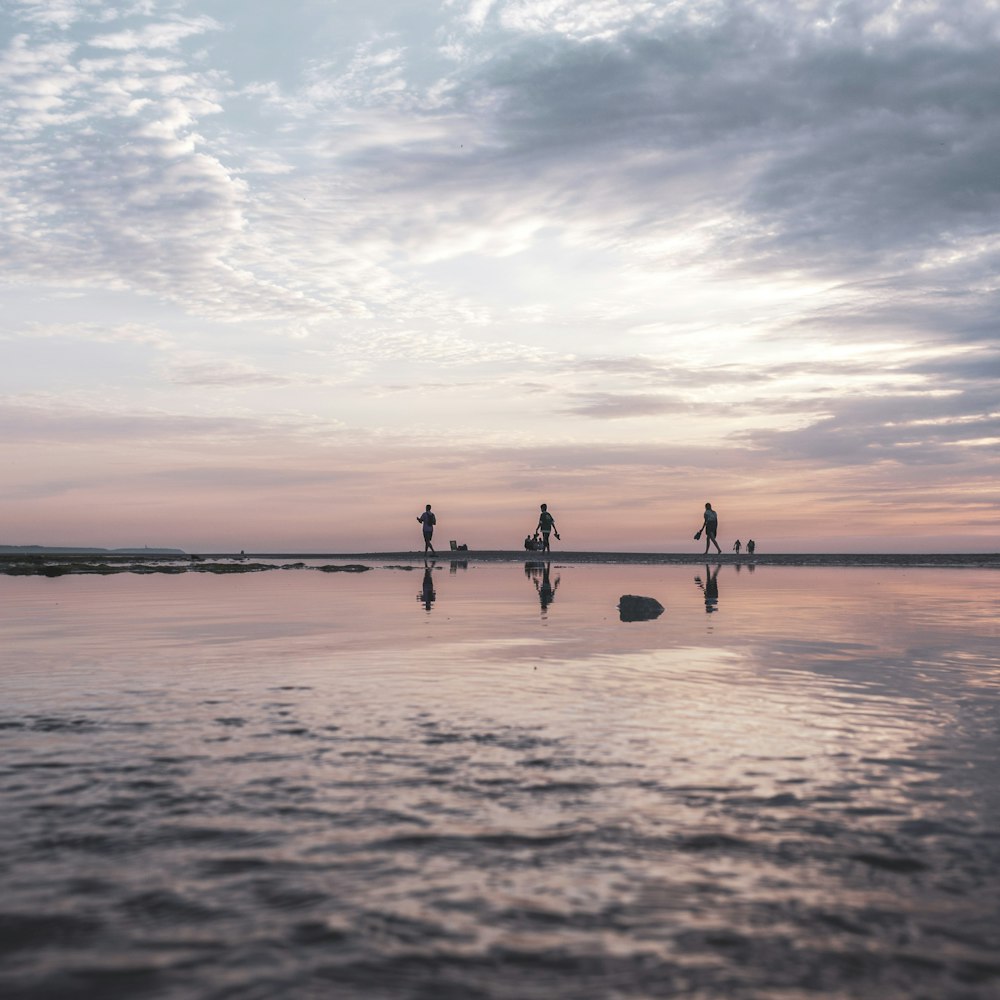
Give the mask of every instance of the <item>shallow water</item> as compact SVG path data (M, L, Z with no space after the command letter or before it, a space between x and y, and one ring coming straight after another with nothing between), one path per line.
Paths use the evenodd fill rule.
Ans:
M231 576L0 578L0 995L20 998L531 998L1000 997L1000 662L995 571L982 571L703 567L455 565L437 568L328 575L305 570ZM655 596L667 610L653 621L622 623L615 607L625 593Z

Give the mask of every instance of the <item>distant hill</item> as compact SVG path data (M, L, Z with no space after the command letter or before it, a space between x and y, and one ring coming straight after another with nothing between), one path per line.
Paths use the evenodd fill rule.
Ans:
M183 556L187 554L184 550L171 548L137 547L131 547L111 549L95 547L44 546L38 545L0 545L0 554L37 554L41 555L50 554L56 555L65 554L148 555L174 555Z

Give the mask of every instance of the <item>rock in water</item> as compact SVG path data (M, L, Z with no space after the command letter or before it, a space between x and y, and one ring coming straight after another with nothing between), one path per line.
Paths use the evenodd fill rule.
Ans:
M618 605L621 621L626 622L650 620L657 618L664 612L664 606L654 598L644 596L628 595L622 595Z

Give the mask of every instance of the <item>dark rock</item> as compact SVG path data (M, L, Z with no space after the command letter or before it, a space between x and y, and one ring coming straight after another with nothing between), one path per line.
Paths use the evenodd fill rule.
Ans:
M201 563L191 566L191 571L195 572L221 574L248 573L269 571L278 569L277 565L257 563Z
M620 599L618 606L620 614L620 620L624 622L642 621L655 619L663 613L664 607L660 602L653 598L644 596L628 595L623 595Z

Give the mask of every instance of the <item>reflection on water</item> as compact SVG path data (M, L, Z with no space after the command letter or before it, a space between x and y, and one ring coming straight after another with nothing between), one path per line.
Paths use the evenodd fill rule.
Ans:
M0 994L19 998L534 997L996 997L1000 991L1000 785L997 765L1000 676L994 572L706 568L694 587L688 567L561 566L548 560L520 566L423 566L350 574L288 572L232 577L0 578L0 879ZM622 594L648 594L667 608L656 620L622 623L615 609Z
M704 579L700 576L695 576L695 582L704 595L705 613L712 613L718 611L719 591L717 578L721 566L717 565L713 570L706 564ZM740 568L737 563L736 570Z
M433 575L434 563L425 563L423 574L422 588L418 598L423 604L426 611L430 611L436 598L436 593L434 587Z
M555 598L555 594L560 582L560 577L558 573L553 576L550 561L527 561L524 565L524 571L527 578L533 582L538 597L542 618L546 617L547 610Z

